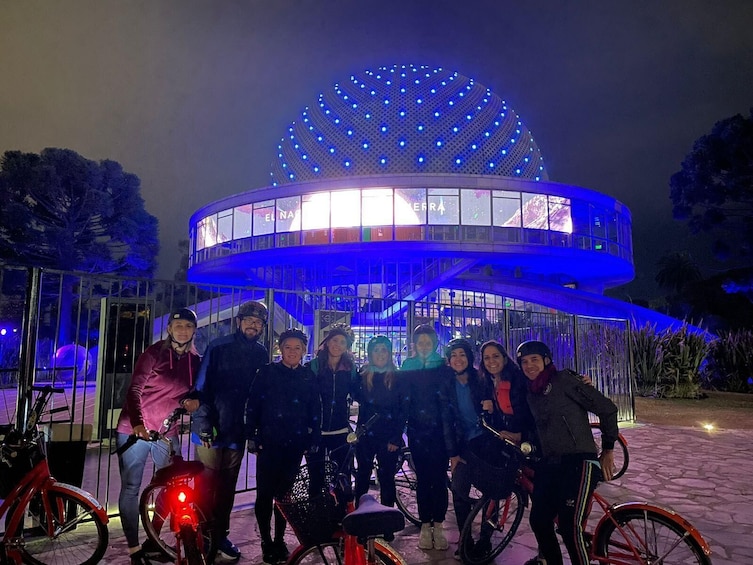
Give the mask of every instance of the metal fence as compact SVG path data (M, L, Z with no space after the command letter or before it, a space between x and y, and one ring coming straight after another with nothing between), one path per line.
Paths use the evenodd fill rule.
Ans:
M392 339L397 364L410 355L411 329L420 323L433 323L443 344L454 337L465 337L478 346L490 339L501 341L510 352L525 339L540 339L551 345L556 364L586 374L618 405L622 422L634 419L628 326L625 320L586 318L558 312L444 304L430 301L396 302L390 308L396 317L368 316L369 311L384 311L384 304L372 305L373 298L342 294L322 294L258 288L209 285L85 275L77 273L7 267L0 267L0 424L22 422L29 407L29 384L53 383L66 391L51 401L51 415L43 424L49 426L53 442L61 439L85 444L87 453L82 485L114 511L119 484L116 458L110 454L110 440L137 356L151 343L166 336L168 313L180 307L194 308L199 321L195 344L201 354L212 339L234 331L234 311L244 300L265 300L271 312L265 340L272 360L276 355L275 338L285 329L298 326L311 336L308 355L312 355L331 325L338 322L353 323L356 337L353 350L359 362L365 361L367 340L380 333ZM247 491L256 485L252 457L243 468L238 490ZM190 458L190 442L184 440L182 450Z

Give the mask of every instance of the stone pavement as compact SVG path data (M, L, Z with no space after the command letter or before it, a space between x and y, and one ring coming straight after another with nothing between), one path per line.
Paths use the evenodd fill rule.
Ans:
M753 564L753 448L750 431L735 430L705 431L700 428L689 428L637 425L621 429L628 442L631 461L626 474L620 479L598 488L609 501L643 500L674 509L694 525L711 545L713 565L738 565ZM261 564L261 552L256 524L251 505L252 495L243 495L232 517L231 538L243 552L241 563ZM457 563L452 556L455 544L447 551L424 551L417 549L418 528L409 525L391 544L402 553L408 565L448 565ZM497 559L498 564L521 564L535 553L535 541L528 527L527 515L514 541ZM126 547L119 520L110 521L110 547L103 562L111 565L127 565ZM446 523L450 541L457 541L458 534L451 509ZM287 540L291 550L296 544L292 536Z

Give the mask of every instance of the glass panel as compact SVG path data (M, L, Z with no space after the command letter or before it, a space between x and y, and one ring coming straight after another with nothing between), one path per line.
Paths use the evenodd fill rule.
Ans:
M491 196L489 190L461 190L461 222L463 225L488 226L491 224Z
M335 228L346 227L355 227L360 226L360 200L361 196L359 190L348 190L346 191L335 191L331 192L331 227Z
M394 200L395 210L394 221L395 225L420 225L426 223L426 216L427 206L425 189L395 189L395 195Z
M555 231L568 233L572 233L573 229L571 211L570 200L566 198L549 196L549 229Z
M548 229L548 216L547 197L546 195L527 193L522 193L522 202L523 224L523 228L540 229Z
M233 239L232 228L233 230L233 209L223 211L218 214L218 243L230 241Z
M234 208L233 239L243 239L252 235L251 229L252 225L252 204L247 204Z
M606 238L606 233L605 216L606 210L599 208L592 208L591 223L592 232L592 236L602 238Z
M274 200L254 204L253 217L253 236L265 235L274 233L275 221L275 215Z
M428 223L436 225L459 225L459 199L457 189L429 189L428 194Z
M197 228L198 233L197 244L197 250L198 250L213 246L217 243L217 215L213 215L205 218L198 223Z
M277 223L276 230L278 233L300 231L301 227L301 196L292 196L294 197L280 198L276 200L277 218Z
M301 224L303 230L328 229L330 224L330 192L320 192L311 194L303 195L302 200L302 215Z
M522 223L522 218L520 202L520 193L510 193L515 195L515 198L494 198L493 203L494 225L502 227L521 227Z
M393 189L385 188L380 189L370 189L362 190L362 226L387 226L393 224Z

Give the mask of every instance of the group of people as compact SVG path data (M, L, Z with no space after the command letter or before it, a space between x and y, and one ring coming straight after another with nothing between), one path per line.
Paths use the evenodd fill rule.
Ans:
M453 506L459 530L470 512L470 452L482 457L499 446L499 440L482 429L480 417L487 418L510 442L531 441L539 447L542 459L537 468L530 520L540 551L527 565L563 563L555 532L555 519L572 563L589 563L582 528L587 501L600 478L610 480L613 465L612 448L617 438L617 409L613 403L571 371L557 371L549 348L540 341L525 342L517 348L517 365L498 341L488 341L481 346L478 368L474 366L474 347L464 339L451 340L439 355L437 334L431 325L419 325L412 334L414 354L398 369L394 363L391 339L377 335L367 343L368 362L359 370L351 349L355 337L348 326L334 326L319 345L313 360L303 363L309 340L301 330L286 330L279 337L280 362L268 363L268 352L260 342L269 316L263 302L249 301L238 307L235 332L210 343L201 361L192 345L197 317L187 308L171 314L167 339L150 346L138 360L118 425L118 444L125 443L131 435L144 437L177 405L191 413L192 439L205 470L195 481L202 509L211 519L218 555L237 562L241 552L227 537L236 484L245 449L256 455L256 516L262 544L263 561L269 565L284 562L289 555L284 540L286 523L273 501L290 487L303 458L314 469L347 444L352 402L358 402L358 424L371 423L356 448L357 468L355 487L356 501L368 490L375 457L382 505L396 504L395 474L405 433L408 439L417 479L417 505L421 526L419 548L445 550L449 547L444 525L448 508L447 467L451 466ZM150 548L139 545L137 497L147 456L151 453L156 468L168 464L159 444L141 442L143 446L119 456L122 486L119 502L122 522L134 564L143 564ZM602 429L602 453L598 460L587 412L598 414Z

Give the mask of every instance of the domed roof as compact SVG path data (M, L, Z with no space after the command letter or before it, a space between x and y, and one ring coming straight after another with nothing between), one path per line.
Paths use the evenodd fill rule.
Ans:
M541 180L548 179L540 151L531 134L515 111L496 94L472 79L446 69L407 65L394 65L352 75L326 92L320 94L316 103L305 108L280 141L270 174L274 185L318 179L377 174L450 173L494 175Z

